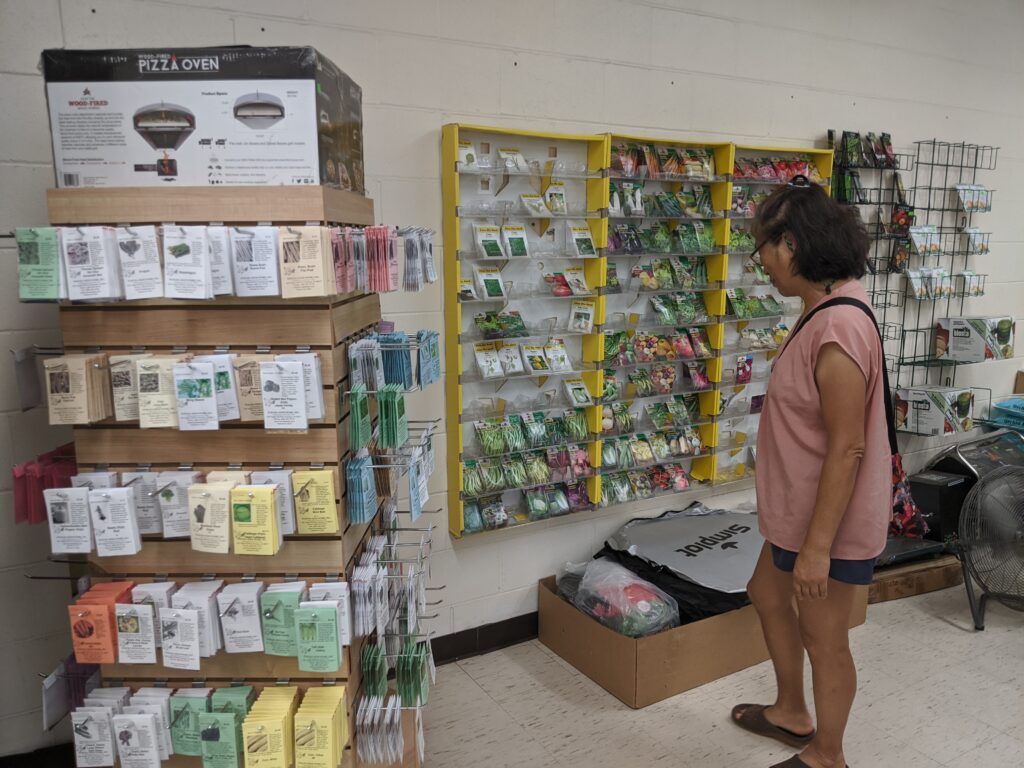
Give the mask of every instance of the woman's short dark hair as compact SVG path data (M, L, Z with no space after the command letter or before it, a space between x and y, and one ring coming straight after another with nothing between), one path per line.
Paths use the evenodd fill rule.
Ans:
M758 241L779 242L788 234L793 252L793 265L794 273L814 283L863 277L866 271L869 239L863 222L855 209L836 203L821 186L801 180L804 185L786 185L779 188L758 207L753 227Z

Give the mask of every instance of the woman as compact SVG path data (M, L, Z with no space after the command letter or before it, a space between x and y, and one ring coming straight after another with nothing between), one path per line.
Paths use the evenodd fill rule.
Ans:
M848 622L858 585L870 584L874 560L884 547L891 508L891 457L886 424L881 343L867 296L857 279L865 275L868 239L858 215L834 202L821 187L799 176L762 203L753 226L758 245L752 258L762 265L781 295L802 298L805 312L775 359L758 435L757 495L760 530L767 540L747 590L760 619L776 675L778 694L773 705L740 704L732 711L735 723L755 733L774 738L803 751L777 766L821 768L844 767L843 737L856 690L856 672L848 641ZM811 660L817 731L804 698L804 650Z

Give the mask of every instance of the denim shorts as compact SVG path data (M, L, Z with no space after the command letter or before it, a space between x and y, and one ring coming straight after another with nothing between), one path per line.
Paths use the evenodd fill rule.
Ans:
M868 585L872 583L875 559L863 560L846 560L832 558L828 577L836 581L853 585ZM772 544L771 549L773 563L777 569L786 572L793 572L798 553L783 549Z

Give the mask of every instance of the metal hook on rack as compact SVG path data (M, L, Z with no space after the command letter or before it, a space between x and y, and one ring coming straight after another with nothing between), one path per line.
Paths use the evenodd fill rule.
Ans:
M168 483L162 487L154 491L147 494L147 496L151 498L159 495L163 493L164 491L177 484L177 480L173 480Z

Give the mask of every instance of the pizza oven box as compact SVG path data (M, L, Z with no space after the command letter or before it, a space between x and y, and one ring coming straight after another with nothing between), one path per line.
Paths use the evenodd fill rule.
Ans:
M538 588L539 638L542 643L629 707L641 708L768 660L769 656L755 609L751 605L640 638L633 638L615 632L581 611L558 594L555 576L540 580ZM850 618L850 627L865 623L868 588L859 586Z
M924 388L901 388L896 391L895 402L896 430L921 435L937 436L973 430L973 391L969 388L945 387L926 387Z
M941 318L936 321L934 348L935 358L952 362L976 363L988 360L1013 358L1013 350L1015 323L1011 316L997 316L995 317L967 317Z
M313 47L238 47L91 50L45 50L42 55L57 187L126 187L244 185L330 185L364 194L362 88Z

